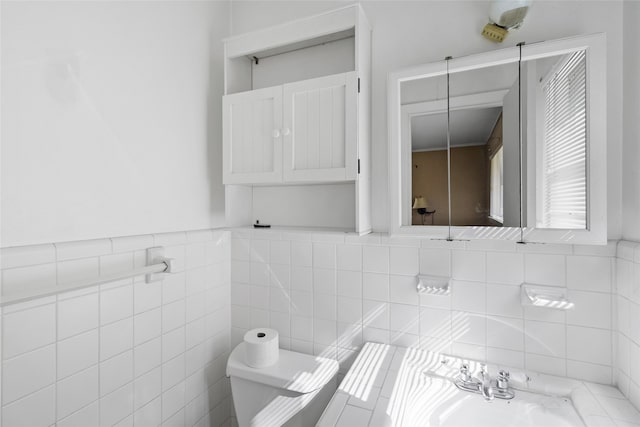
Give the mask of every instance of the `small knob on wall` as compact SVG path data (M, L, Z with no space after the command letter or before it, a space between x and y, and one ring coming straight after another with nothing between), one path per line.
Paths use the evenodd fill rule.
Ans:
M290 135L291 132L289 128L286 128L282 129L282 134L283 136L287 136Z
M274 129L272 132L272 136L273 138L277 138L280 137L281 134L279 129Z

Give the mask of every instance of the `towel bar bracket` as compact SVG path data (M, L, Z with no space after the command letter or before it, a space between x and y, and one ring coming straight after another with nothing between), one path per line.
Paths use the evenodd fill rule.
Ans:
M161 280L164 274L173 273L175 269L174 260L173 258L167 258L165 255L165 247L154 247L146 249L146 264L147 266L164 263L166 266L165 270L158 273L145 274L145 282L150 283L156 281Z

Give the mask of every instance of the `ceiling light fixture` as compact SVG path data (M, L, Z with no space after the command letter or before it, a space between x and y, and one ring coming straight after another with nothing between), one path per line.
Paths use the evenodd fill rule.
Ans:
M493 0L490 5L489 16L490 23L486 24L482 31L482 35L489 40L496 42L502 42L506 37L510 29L518 29L522 24L531 6L532 0Z

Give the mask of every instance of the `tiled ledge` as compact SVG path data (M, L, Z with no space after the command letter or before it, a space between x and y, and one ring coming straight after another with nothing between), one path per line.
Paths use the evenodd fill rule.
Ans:
M83 258L105 254L141 250L151 246L172 246L211 240L216 232L230 231L234 239L281 240L297 240L318 242L432 248L459 249L486 251L515 251L525 253L539 253L572 255L584 255L616 257L633 260L635 251L636 262L640 262L640 243L619 240L610 240L607 245L544 244L532 243L523 245L507 240L457 240L451 241L413 237L393 237L384 232L375 232L363 235L344 229L316 227L291 227L276 226L266 229L247 227L232 227L116 237L98 239L9 247L0 248L2 261L1 268L6 269L31 265L42 264L69 259Z
M540 243L518 244L514 241L494 239L495 240L456 240L450 241L439 239L430 239L422 237L394 237L384 232L374 232L363 235L344 229L316 227L292 227L274 226L270 228L238 227L227 228L232 232L233 239L278 240L293 240L336 243L433 248L478 250L487 251L537 253L568 255L585 255L615 257L618 240L610 240L607 245L539 244Z
M329 404L318 424L319 427L340 426L380 426L395 422L388 415L403 413L402 405L411 400L407 397L412 395L410 389L421 382L420 376L426 374L435 377L451 380L457 375L462 359L422 350L406 348L374 343L366 343ZM588 427L605 426L640 426L640 413L633 406L616 388L577 380L510 369L513 387L518 399L518 391L525 391L558 397L565 397L571 400L577 412ZM404 387L405 397L394 402L401 405L390 409L393 398ZM480 367L478 362L464 360L472 369ZM489 372L496 372L498 367L489 365Z

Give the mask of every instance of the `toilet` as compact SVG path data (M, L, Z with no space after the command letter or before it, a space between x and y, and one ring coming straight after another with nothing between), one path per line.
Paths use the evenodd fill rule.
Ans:
M338 364L335 360L279 349L279 360L273 365L258 369L250 367L244 362L245 350L243 341L231 353L228 360L226 375L230 378L233 400L239 427L264 427L268 426L305 427L314 426L321 416L337 387Z

